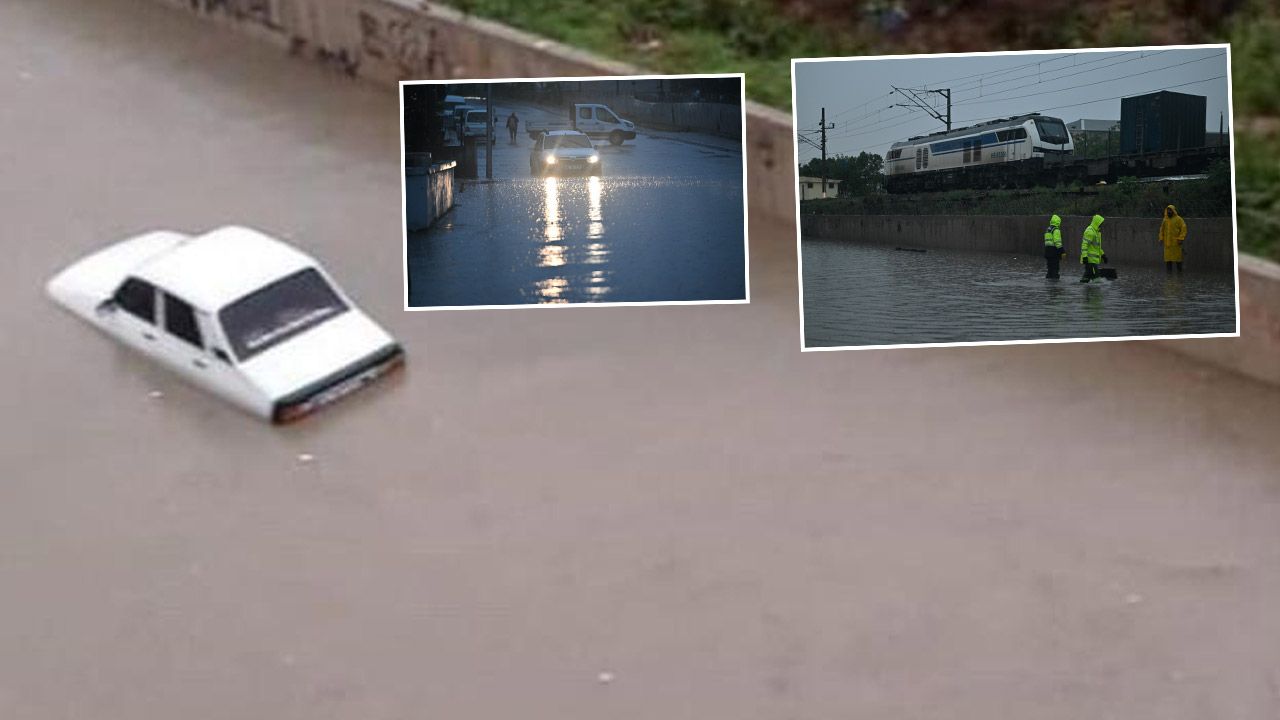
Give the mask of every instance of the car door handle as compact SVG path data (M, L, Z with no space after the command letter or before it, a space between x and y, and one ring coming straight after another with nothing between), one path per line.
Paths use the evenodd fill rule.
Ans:
M208 364L204 359L200 358L194 358L193 361L193 365L199 368L206 368Z
M150 332L144 332L142 333L142 337L147 340L152 341L156 340L156 335Z

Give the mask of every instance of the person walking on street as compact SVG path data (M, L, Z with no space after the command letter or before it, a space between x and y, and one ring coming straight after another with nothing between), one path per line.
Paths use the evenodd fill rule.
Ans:
M1051 216L1050 223L1044 234L1044 250L1047 267L1045 277L1049 279L1059 279L1060 259L1065 256L1062 242L1061 229L1061 218L1055 214Z
M511 144L516 144L519 120L514 111L512 111L506 121L506 126L509 132Z
M1098 264L1106 261L1106 256L1102 249L1102 235L1100 227L1104 220L1103 216L1095 214L1090 225L1084 230L1080 255L1080 261L1083 266L1083 272L1080 282L1085 283L1090 282L1098 277L1097 268Z
M1164 218L1159 231L1159 239L1163 246L1164 252L1163 256L1167 273L1172 273L1175 265L1179 274L1183 271L1183 242L1187 233L1186 223L1178 214L1174 205L1168 205L1165 210Z

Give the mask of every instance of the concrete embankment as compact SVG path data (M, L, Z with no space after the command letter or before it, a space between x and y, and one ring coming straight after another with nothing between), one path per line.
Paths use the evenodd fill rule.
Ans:
M639 125L664 130L676 130L702 132L732 138L740 138L742 133L742 108L738 105L717 103L667 102L648 102L628 96L619 96L609 104L615 110Z
M264 0L248 3L172 0L156 0L161 3L271 43L299 57L315 60L344 74L392 85L403 79L582 77L642 74L639 68L613 61L430 2L411 0ZM789 114L749 101L746 106L748 182L751 220L776 226L794 226L795 206L791 120ZM789 246L793 240L789 233L755 237ZM733 124L720 119L719 124L727 128ZM618 109L624 116L633 110Z
M608 60L492 22L468 16L435 3L404 0L264 0L256 3L194 2L190 0L156 0L270 42L298 56L318 61L345 74L391 85L402 79L588 76L641 74L636 67ZM747 105L747 152L749 209L754 253L780 259L792 255L787 249L795 239L790 232L760 232L756 229L794 227L797 209L791 116L750 101ZM1196 356L1266 381L1280 384L1280 293L1280 269L1273 263L1253 258L1240 262L1241 339L1201 340L1173 344L1173 349L1186 353L1185 346L1197 346Z
M454 201L454 182L456 162L429 163L429 155L427 161L421 164L410 164L411 157L406 159L405 180L406 227L410 231L427 229L432 223L451 209ZM413 153L409 155L427 155L424 153Z
M1164 347L1209 363L1227 368L1274 385L1280 385L1280 265L1247 255L1240 255L1239 304L1241 336L1237 338L1224 338L1208 340L1184 340L1161 342Z
M936 248L1037 255L1043 253L1043 236L1047 222L1047 216L869 215L802 215L802 232L806 236L923 248ZM1111 263L1119 266L1160 264L1164 254L1158 240L1159 218L1107 218L1103 225L1103 247ZM1186 218L1189 231L1184 248L1186 266L1193 269L1227 273L1234 272L1234 250L1231 218ZM1062 224L1064 246L1073 261L1078 261L1082 234L1092 217L1064 216Z

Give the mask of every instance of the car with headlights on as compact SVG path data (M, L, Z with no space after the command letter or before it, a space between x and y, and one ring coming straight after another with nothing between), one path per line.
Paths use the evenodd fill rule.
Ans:
M589 136L581 132L572 130L549 131L541 135L535 142L530 154L530 170L532 175L567 174L602 175L602 164L599 155L593 145Z
M352 302L314 258L281 241L248 227L228 226L195 236L169 231L150 232L113 244L71 264L47 282L47 293L59 305L116 340L177 373L186 380L262 418L278 423L294 421L367 385L404 364L401 346Z

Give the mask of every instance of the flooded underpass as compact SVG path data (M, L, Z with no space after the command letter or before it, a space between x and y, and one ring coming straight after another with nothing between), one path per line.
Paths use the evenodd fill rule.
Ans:
M407 253L410 306L446 306L726 300L743 300L746 295L742 160L736 141L690 133L643 132L620 147L597 141L596 148L603 170L600 176L539 176L528 169L532 142L524 132L511 144L505 136L495 144L493 181L461 181L455 207L430 229L409 234ZM494 115L501 120L514 108L525 123L548 123L560 117L535 106L500 106ZM485 149L478 152L482 169Z
M1231 274L1193 272L1167 274L1163 265L1117 267L1117 279L1080 283L1081 269L1078 260L1062 263L1059 280L1046 279L1043 257L900 247L805 237L802 244L804 287L804 315L806 346L815 347L1227 333L1235 332L1235 285Z
M0 3L0 196L6 200L0 296L6 400L0 431L0 718L7 720L349 720L564 718L800 718L1275 719L1280 705L1280 482L1280 392L1139 342L834 353L799 353L794 228L752 211L750 305L404 313L401 178L396 90L367 84L146 0L8 0ZM404 344L406 371L290 427L267 426L114 344L49 303L42 284L66 263L127 234L161 227L195 231L240 222L286 238L317 258L358 304ZM541 200L526 209L529 227L544 228ZM606 187L602 222L614 222ZM572 211L591 213L585 194Z

